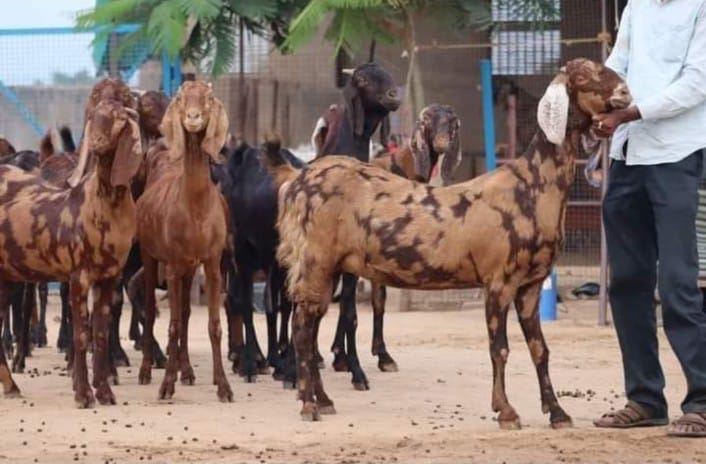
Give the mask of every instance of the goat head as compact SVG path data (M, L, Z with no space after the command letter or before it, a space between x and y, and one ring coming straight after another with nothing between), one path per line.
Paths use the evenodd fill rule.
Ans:
M217 163L221 162L220 152L225 143L229 121L223 106L219 99L214 96L211 84L203 81L186 81L179 89L176 95L169 104L159 129L165 137L168 145L173 153L183 153L185 148L185 133L196 134L205 132L201 145L201 149L210 156L213 161Z
M343 90L343 95L351 115L355 134L360 136L363 132L365 110L385 113L397 110L401 102L397 88L390 74L383 68L375 63L366 63L356 68Z
M421 110L410 142L415 163L415 176L418 181L428 182L431 175L431 168L437 164L439 156L444 155L441 168L441 175L444 183L448 183L453 172L461 162L460 142L460 122L454 110L449 105L431 104Z

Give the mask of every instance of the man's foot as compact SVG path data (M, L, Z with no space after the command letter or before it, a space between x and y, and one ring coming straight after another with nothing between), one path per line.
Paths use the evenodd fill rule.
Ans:
M667 431L667 435L677 437L706 437L706 412L694 412L684 414L683 416L671 423Z
M652 417L647 409L635 402L629 401L625 408L617 411L612 411L605 414L593 422L596 427L607 428L628 428L637 427L660 426L668 425L669 421L667 417Z

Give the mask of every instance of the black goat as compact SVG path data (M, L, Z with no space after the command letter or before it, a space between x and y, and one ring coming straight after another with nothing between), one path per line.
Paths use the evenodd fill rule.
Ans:
M366 63L356 68L343 90L344 105L331 105L327 112L317 123L312 139L315 146L318 158L333 154L348 155L365 162L369 161L370 139L380 125L382 145L389 131L388 113L399 108L400 100L395 83L388 72L375 63ZM331 349L335 356L333 366L336 371L351 371L354 388L363 390L369 388L368 381L358 359L355 336L357 324L357 314L355 296L358 280L357 276L346 273L342 275L342 287L340 303L340 311L335 338Z
M285 272L276 264L275 253L279 239L275 226L277 215L277 195L273 180L260 161L261 148L242 143L229 149L227 165L214 169L213 175L228 203L234 235L234 260L224 263L229 270L227 307L229 311L230 347L234 370L250 382L269 365L275 368L275 378L284 379L287 362L282 359L289 354L288 364L293 367L293 351L288 349L288 323L291 310L291 303L283 290ZM253 276L259 269L267 273L271 311L267 311L268 339L268 354L266 360L258 344L253 324ZM286 149L280 149L281 154L293 165L301 167L307 165ZM281 329L277 338L277 312L281 313ZM293 383L295 372L290 368L286 381ZM245 328L244 342L240 326L241 321Z

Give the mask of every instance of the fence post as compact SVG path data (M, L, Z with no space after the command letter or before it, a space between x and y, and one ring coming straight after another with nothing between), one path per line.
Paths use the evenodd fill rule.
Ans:
M163 53L162 60L162 85L164 93L170 98L178 89L182 82L182 76L180 58L176 57L173 62L170 60L166 53Z
M492 62L488 59L481 59L480 61L482 100L484 141L486 164L486 172L496 169L495 138L495 126L492 81Z

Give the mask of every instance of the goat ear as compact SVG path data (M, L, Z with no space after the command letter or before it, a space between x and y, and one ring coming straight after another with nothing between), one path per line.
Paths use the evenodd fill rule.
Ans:
M213 103L211 107L208 124L205 137L201 145L202 150L206 152L211 158L214 163L222 163L220 152L225 143L229 122L228 117L222 104L219 100L214 98Z
M173 99L171 100L166 110L159 127L160 132L164 135L166 144L170 149L170 151L182 153L184 146L184 136L179 113L178 106L180 103L179 94Z
M431 167L430 150L430 146L426 136L427 131L423 119L417 122L411 138L410 145L414 159L414 164L417 177L427 181L430 176Z
M129 186L131 180L139 170L143 156L140 129L136 121L132 118L128 118L126 126L123 129L119 138L112 165L111 174L111 184L114 186Z
M358 89L351 78L351 81L344 87L343 92L344 99L353 125L354 133L357 137L363 135L364 121L364 110Z
M66 181L71 188L76 187L86 171L86 167L88 163L89 152L90 128L91 123L90 119L87 119L80 147L77 165L70 177Z
M537 112L537 119L540 127L546 136L547 140L557 145L562 144L565 137L568 119L569 101L569 97L567 87L568 75L562 72L560 72L549 85L539 102Z
M323 116L318 118L313 132L311 138L312 147L314 151L315 156L318 156L322 148L328 132L328 127L325 119Z
M457 169L461 162L462 156L460 144L460 121L457 120L456 130L454 135L451 139L447 152L444 155L441 165L440 173L443 184L446 185L449 183L454 172Z

